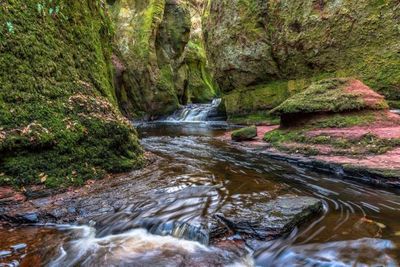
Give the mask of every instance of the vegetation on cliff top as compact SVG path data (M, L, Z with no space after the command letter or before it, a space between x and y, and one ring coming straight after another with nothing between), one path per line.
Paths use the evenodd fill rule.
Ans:
M112 85L111 46L112 27L105 10L100 1L89 0L81 1L54 0L43 3L31 0L25 1L16 0L0 4L0 155L0 184L20 185L31 184L44 184L48 186L62 186L82 184L85 180L100 178L108 172L126 171L141 165L143 161L142 154L135 131L115 107L116 103L115 93Z

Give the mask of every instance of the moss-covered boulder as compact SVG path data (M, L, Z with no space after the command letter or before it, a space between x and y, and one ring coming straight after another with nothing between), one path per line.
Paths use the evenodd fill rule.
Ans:
M358 110L372 110L387 109L388 106L383 96L375 92L370 88L358 80L350 78L336 78L334 79L327 79L311 84L308 88L288 99L272 111L272 113L282 114L299 113L310 113L327 112L334 113Z
M215 76L221 90L226 94L228 114L235 115L260 111L282 101L282 96L289 96L308 87L313 82L324 78L343 77L355 77L386 97L392 105L400 102L400 66L399 41L400 37L399 22L399 8L397 0L361 1L316 1L312 0L300 1L285 0L281 1L242 0L222 1L210 1L204 16L203 27L208 56L215 69Z
M79 1L60 0L41 2L30 0L17 0L0 3L0 184L22 185L29 184L45 184L49 186L63 186L81 184L86 180L100 178L108 172L122 172L141 166L143 162L142 151L138 143L136 132L116 108L116 98L112 83L111 46L111 25L105 8L100 1L87 0Z
M342 113L355 111L368 110L379 110L388 109L388 105L383 97L364 84L360 81L352 78L336 78L323 80L312 84L305 90L289 98L280 105L271 111L272 114L276 114L281 116L281 125L287 126L299 121L304 118L309 118L315 115L322 114Z
M242 141L246 141L254 139L256 136L257 138L257 127L255 126L250 126L252 127L247 127L236 130L231 133L231 137L233 141L237 141L238 142Z

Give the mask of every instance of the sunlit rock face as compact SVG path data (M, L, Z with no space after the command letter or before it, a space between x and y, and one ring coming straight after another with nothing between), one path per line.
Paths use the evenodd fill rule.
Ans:
M210 1L203 17L204 35L209 58L214 68L216 80L226 95L227 108L230 113L249 113L274 107L290 95L302 90L312 82L323 78L355 76L390 100L392 105L399 102L400 67L399 44L400 33L399 28L399 11L398 1L391 0L381 1L264 1L257 0L235 1L220 0L222 1Z

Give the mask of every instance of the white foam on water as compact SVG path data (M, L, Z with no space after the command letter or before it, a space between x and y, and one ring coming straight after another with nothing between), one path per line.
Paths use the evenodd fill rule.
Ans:
M205 246L197 242L180 239L169 236L163 236L153 235L142 229L136 229L120 234L97 238L95 228L88 226L70 227L70 229L79 237L62 245L56 258L47 265L52 267L65 266L124 266L132 264L135 266L177 266L191 257L200 259L199 262L203 259L208 260L213 257L218 261L221 255L227 253L219 249ZM246 257L242 259L231 260L232 264L225 264L225 266L237 267L246 266L255 266L251 258Z
M211 103L205 104L189 104L178 110L173 114L165 119L165 121L170 122L202 122L207 121L208 116L214 111L218 108L221 103L222 99L214 99Z

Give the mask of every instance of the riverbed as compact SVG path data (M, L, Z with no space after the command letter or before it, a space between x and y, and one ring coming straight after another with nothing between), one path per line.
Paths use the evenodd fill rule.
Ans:
M143 147L160 158L151 169L133 182L123 185L131 198L123 198L118 211L107 211L101 215L101 228L90 221L82 225L37 225L14 228L0 228L0 250L8 250L11 245L25 242L28 248L0 261L8 264L13 260L20 262L22 266L235 266L365 266L373 265L386 266L398 266L400 261L400 194L395 191L379 189L343 179L339 176L314 172L304 168L273 160L262 155L262 148L237 148L220 138L226 133L226 125L176 123L172 124L147 124L139 127ZM125 227L131 219L156 218L162 222L183 222L194 225L199 225L212 215L229 211L252 210L260 203L287 195L308 196L323 200L323 212L311 220L282 237L267 241L250 240L234 233L226 240L210 246L196 234L183 236L179 238L168 235L152 234L140 227ZM123 211L134 206L138 213L128 216Z

